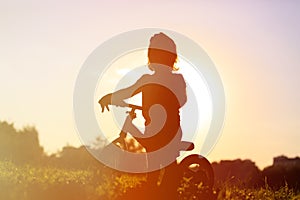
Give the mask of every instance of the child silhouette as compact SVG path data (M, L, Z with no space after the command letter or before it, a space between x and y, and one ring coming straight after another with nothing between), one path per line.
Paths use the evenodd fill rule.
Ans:
M131 86L103 96L99 101L103 113L105 108L109 111L108 105L127 106L127 104L123 101L139 93L142 93L142 113L145 120L145 130L143 134L132 124L132 120L128 116L122 131L130 133L146 150L146 152L151 152L159 150L169 145L171 149L174 149L174 153L169 151L167 155L163 155L159 158L148 159L148 166L150 167L160 165L164 159L172 160L170 166L174 165L179 154L178 150L176 151L182 137L182 132L180 126L180 120L179 109L185 104L187 99L186 92L186 84L182 75L178 73L173 72L177 70L174 65L177 59L177 53L176 46L173 40L163 33L158 33L151 37L148 49L148 68L155 73L151 74L146 74L141 77ZM154 185L157 182L158 172L154 171L148 175L148 182Z

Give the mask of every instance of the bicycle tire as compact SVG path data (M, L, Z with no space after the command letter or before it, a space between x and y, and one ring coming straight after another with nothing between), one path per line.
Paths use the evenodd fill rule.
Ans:
M209 188L212 188L214 184L214 174L212 166L210 162L204 157L200 155L196 154L192 154L183 159L180 163L180 166L184 176L189 176L191 177L191 181L194 181L196 185L198 181L199 182L202 182L202 185ZM191 167L193 165L197 165L197 170L192 170Z

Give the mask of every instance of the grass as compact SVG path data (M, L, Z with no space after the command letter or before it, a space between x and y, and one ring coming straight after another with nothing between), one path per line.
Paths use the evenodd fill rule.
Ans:
M69 170L53 167L35 167L27 165L21 166L17 166L10 162L0 162L0 199L10 200L14 200L18 199L27 200L44 199L42 200L59 199L87 200L102 199L114 199L119 195L125 192L130 188L135 187L145 180L145 178L138 176L132 176L125 174L120 175L120 174L107 169L95 170Z
M60 200L64 199L81 200L106 200L104 199L112 200L125 193L129 190L137 187L145 183L146 177L141 175L123 174L104 168L95 170L91 169L81 170L70 170L53 167L37 167L26 165L18 166L10 162L0 162L0 199L7 200L35 200L39 199L48 200L53 199ZM270 200L293 199L293 200L300 199L300 195L288 187L287 184L278 190L273 190L267 186L257 189L248 189L225 185L221 188L214 191L214 194L217 199L227 200L248 200L257 199ZM183 194L180 199L191 199ZM187 188L179 188L179 190L184 192Z
M300 199L300 195L296 195L296 193L286 185L287 186L284 186L278 190L273 190L270 188L249 189L244 189L237 187L224 187L220 192L219 190L218 199L227 200L279 200L298 200Z

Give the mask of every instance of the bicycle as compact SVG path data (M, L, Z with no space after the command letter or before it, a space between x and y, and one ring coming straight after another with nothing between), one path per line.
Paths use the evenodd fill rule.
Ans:
M170 188L174 188L174 192L179 199L184 199L183 196L189 196L189 199L211 199L212 194L212 190L214 183L214 174L213 169L210 162L203 156L196 154L186 156L181 162L175 162L177 163L176 167L172 169L171 175L167 176L168 172L168 167L165 167L159 170L165 170L162 180L169 184L159 185L160 191L167 191L166 187ZM127 133L121 130L119 137L110 143L107 148L111 145L116 145L125 152L129 150L126 141ZM180 141L178 151L190 151L194 149L194 143L185 141ZM134 105L129 103L128 106L131 110L126 112L132 120L137 117L136 116L135 110L142 110L141 106ZM112 155L113 159L114 166L115 170L120 162L120 156ZM101 153L106 153L105 149ZM173 179L176 175L178 178ZM143 162L147 162L146 158ZM170 181L170 177L172 177L172 181Z

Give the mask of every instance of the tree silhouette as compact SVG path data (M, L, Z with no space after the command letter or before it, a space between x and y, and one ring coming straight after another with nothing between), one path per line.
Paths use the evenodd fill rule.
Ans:
M15 129L13 123L10 124L6 122L0 122L0 160L9 160L20 164L29 163L40 163L44 156L44 152L42 148L39 143L38 134L37 130L33 127L26 127L19 131Z
M212 165L214 170L215 176L215 182L217 186L221 186L225 183L229 185L233 185L249 187L260 186L263 184L263 180L260 171L255 164L255 163L250 160L244 160L238 159L236 160L230 160L220 161L219 163L213 162Z

